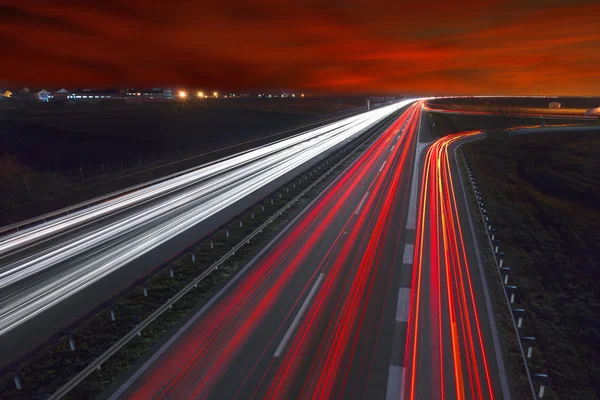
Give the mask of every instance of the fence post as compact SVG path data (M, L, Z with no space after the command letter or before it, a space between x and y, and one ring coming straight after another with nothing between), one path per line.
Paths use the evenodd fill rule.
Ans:
M530 359L531 359L532 355L533 347L535 343L535 337L522 337L521 339L527 346L527 358Z
M13 377L16 389L18 390L22 390L22 387L19 375L17 374L19 373L15 373Z

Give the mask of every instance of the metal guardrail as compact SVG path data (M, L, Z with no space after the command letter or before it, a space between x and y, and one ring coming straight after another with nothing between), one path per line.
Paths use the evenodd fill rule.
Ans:
M271 217L243 239L223 256L207 269L166 302L118 341L69 381L49 397L49 400L54 400L62 398L98 368L112 356L138 335L155 320L192 289L201 281L214 271L241 248L257 235L285 211L312 189L356 152L360 149L360 145L335 164L320 177L286 204ZM342 149L337 153L344 153L346 149ZM301 174L306 176L308 173Z
M535 343L535 337L529 336L522 336L521 331L523 327L523 323L527 316L524 308L513 308L516 299L522 305L522 299L518 292L516 285L512 284L514 280L509 268L504 265L504 253L500 252L500 244L496 237L496 232L492 225L492 221L489 216L482 198L481 193L467 161L462 147L464 143L462 143L456 147L455 151L460 150L462 160L468 174L472 189L476 199L480 216L484 225L489 244L493 254L494 260L498 273L501 278L504 297L505 297L515 332L517 336L520 350L532 395L533 400L543 399L546 389L549 385L548 375L544 373L532 373L529 367L528 360L532 358L533 347ZM535 381L539 382L539 387L536 393ZM527 351L525 351L525 343L527 346Z

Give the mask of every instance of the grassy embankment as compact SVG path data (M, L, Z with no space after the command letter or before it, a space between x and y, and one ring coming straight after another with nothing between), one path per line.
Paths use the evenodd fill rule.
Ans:
M600 332L600 258L600 139L600 132L572 134L566 133L518 135L494 134L483 140L465 144L465 152L482 190L486 205L495 223L499 238L513 272L539 346L545 360L544 370L549 374L554 392L562 399L594 399L600 396L599 336Z

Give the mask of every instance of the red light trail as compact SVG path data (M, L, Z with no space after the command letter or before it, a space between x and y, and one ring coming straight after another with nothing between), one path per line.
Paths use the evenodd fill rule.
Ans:
M439 376L439 385L431 388L433 397L442 399L449 398L495 398L488 362L489 358L483 338L479 312L480 307L476 301L472 277L460 221L448 150L451 143L479 133L475 131L451 135L438 140L431 145L426 154L421 186L419 213L414 257L415 261L412 283L414 290L411 302L405 363L408 367L406 380L408 399L419 399L421 388L417 380L420 370L431 368L432 374ZM424 359L421 354L429 343L431 347L431 360ZM432 328L430 338L424 327L429 323ZM428 305L432 306L429 315L423 311ZM422 297L424 292L429 292L429 298Z

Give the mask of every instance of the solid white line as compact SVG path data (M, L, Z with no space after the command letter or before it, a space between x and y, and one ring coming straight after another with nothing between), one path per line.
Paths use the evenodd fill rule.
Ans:
M386 396L386 400L398 400L402 398L402 391L404 382L404 367L394 365L390 365L389 370L387 389Z
M407 322L408 320L409 305L411 289L409 288L401 287L399 290L397 305L396 316L396 322Z
M356 215L359 214L360 211L366 199L369 194L369 192L366 192L358 206L357 210L355 212Z
M273 357L280 357L287 343L291 337L295 329L299 323L309 304L315 294L323 279L324 275L325 274L321 273L312 288L304 302L302 306L276 350Z
M412 264L413 262L414 245L412 244L405 244L405 248L403 256L403 263L406 264Z
M381 172L385 165L387 161L387 158L382 164L382 165L379 170L379 172Z

